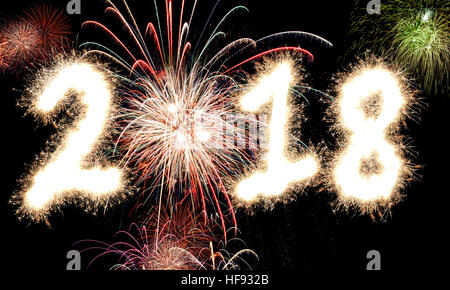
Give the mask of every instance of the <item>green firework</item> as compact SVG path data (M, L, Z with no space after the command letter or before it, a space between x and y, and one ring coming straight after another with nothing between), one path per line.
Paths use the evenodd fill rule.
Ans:
M358 6L362 8L356 11L352 17L351 34L356 40L349 51L357 53L369 49L390 59L397 64L402 66L407 71L412 74L427 94L448 93L450 58L450 2L439 0L389 0L381 2L381 14L367 14L365 7L366 1L357 0Z

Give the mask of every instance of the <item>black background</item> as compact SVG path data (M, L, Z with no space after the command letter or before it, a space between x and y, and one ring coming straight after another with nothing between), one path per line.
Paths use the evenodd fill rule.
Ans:
M415 162L424 166L420 171L421 180L408 187L404 193L406 197L402 202L392 208L391 215L386 221L374 221L367 215L360 215L356 212L335 212L330 204L334 197L332 193L317 192L317 188L310 188L290 204L277 204L273 210L253 212L252 216L238 210L238 224L247 247L256 251L260 259L254 266L257 270L266 271L290 270L289 274L311 272L364 272L367 263L366 254L369 250L375 249L381 251L383 271L398 272L440 269L445 242L444 234L447 229L445 202L448 180L446 162L448 155L447 135L450 105L448 96L423 96L426 107L420 112L421 118L419 123L408 121L409 135L413 137L415 150L420 153ZM0 78L2 136L2 180L0 230L1 239L2 263L6 271L39 272L64 271L67 261L65 257L75 241L90 238L109 242L125 218L128 205L110 208L94 216L72 206L64 207L62 212L55 213L50 217L51 229L44 224L30 223L26 220L19 221L15 213L16 208L8 202L20 183L19 178L28 171L27 165L33 162L36 156L45 146L45 142L55 131L39 124L30 116L23 117L25 109L17 108L16 103L31 72L14 75L4 75ZM348 64L337 60L346 53L345 41L350 25L350 14L353 8L351 1L229 1L225 1L217 8L216 17L221 16L234 4L241 4L250 9L250 14L241 14L226 25L229 35L256 38L280 31L299 30L314 33L327 39L335 45L333 49L316 48L313 44L305 45L315 56L315 62L307 68L310 75L310 86L323 90L330 88L332 75L346 68ZM103 5L101 1L82 1L82 15L71 16L75 36L79 31L81 22L90 19L102 20ZM153 15L153 1L130 1L137 18L144 23ZM317 99L311 99L311 107L305 111L310 116L305 128L315 121L321 122L324 107ZM213 5L213 1L199 1L197 32L204 24ZM9 15L19 12L31 1L15 1L1 4L2 14ZM322 129L304 137L313 142L332 138L326 126L321 123ZM90 31L80 33L80 39L90 38ZM66 1L52 1L64 8ZM83 267L88 262L83 259Z

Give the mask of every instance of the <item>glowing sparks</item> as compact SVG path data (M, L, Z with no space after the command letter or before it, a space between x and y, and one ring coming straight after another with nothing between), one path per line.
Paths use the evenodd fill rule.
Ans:
M340 92L340 98L337 103L341 125L350 131L349 145L338 158L334 171L334 180L343 198L355 198L363 202L382 200L389 200L399 183L399 179L404 165L402 160L398 154L396 146L386 139L387 129L391 124L398 121L406 102L397 79L393 73L381 67L373 67L364 70L344 83Z
M237 188L237 192L240 198L249 201L253 199L259 194L266 196L278 196L284 192L289 184L303 180L314 175L317 170L317 163L312 155L306 156L299 160L293 163L286 158L283 153L286 147L286 124L288 120L288 104L289 88L292 81L292 76L290 64L286 61L277 66L275 70L262 78L256 86L249 93L242 97L241 101L242 109L254 112L262 105L272 100L272 109L271 120L269 126L270 132L269 149L266 156L267 169L265 173L259 172L242 181Z
M34 108L37 114L47 116L62 106L62 100L69 93L74 93L85 107L85 115L76 123L71 131L67 133L58 150L44 167L38 171L32 179L31 187L24 194L23 206L31 214L37 217L48 212L52 206L69 193L78 192L90 199L96 200L110 196L121 189L122 179L122 174L120 170L114 167L104 168L87 161L89 155L97 145L107 128L107 120L111 110L112 94L108 82L103 74L92 65L87 63L77 62L65 65L49 81L35 101Z

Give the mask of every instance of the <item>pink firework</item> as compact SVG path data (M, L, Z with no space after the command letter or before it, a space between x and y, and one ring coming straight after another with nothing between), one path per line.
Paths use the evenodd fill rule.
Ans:
M247 267L251 266L243 259L245 255L258 259L256 253L249 249L243 249L232 255L223 248L224 242L215 235L217 227L212 219L207 225L200 221L201 217L194 215L186 205L169 210L163 207L160 215L154 211L140 226L133 224L128 231L118 231L115 236L121 240L111 244L87 239L76 244L90 242L98 245L84 249L84 251L98 250L102 251L94 257L89 264L93 264L96 260L107 255L118 255L118 261L111 269L118 270L214 270L240 269L241 265ZM220 249L215 251L214 246Z
M215 243L216 241L211 229L198 222L196 216L186 207L182 207L172 213L172 214L163 209L160 216L154 212L145 221L141 227L133 223L129 231L121 231L117 232L116 236L121 237L121 241L112 244L108 244L96 241L80 241L83 242L93 242L101 245L89 248L85 250L91 250L95 249L102 250L91 262L91 264L100 257L111 254L119 255L119 261L113 268L117 270L193 270L206 269L209 258L209 253L207 250L209 243Z

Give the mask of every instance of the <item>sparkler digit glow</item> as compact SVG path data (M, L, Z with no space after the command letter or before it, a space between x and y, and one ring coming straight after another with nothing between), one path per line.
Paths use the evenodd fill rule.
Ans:
M271 120L269 125L270 131L269 149L266 157L267 167L267 171L263 173L259 172L242 181L237 188L237 192L240 198L249 201L253 199L259 194L266 196L277 196L282 194L290 183L303 180L314 175L317 170L317 163L313 155L305 156L302 159L292 163L282 154L285 147L286 124L288 119L288 105L289 87L292 81L291 65L287 62L282 62L277 66L275 70L261 79L255 88L241 98L242 109L253 112L272 99L272 109Z
M393 73L382 67L377 66L366 68L354 77L347 80L340 89L341 96L336 105L339 111L341 125L350 131L349 145L338 158L334 170L334 181L341 194L344 198L355 198L361 202L370 202L380 200L389 200L399 183L404 164L398 153L398 148L386 139L389 126L398 121L406 104L406 99L396 78Z
M110 112L112 95L110 87L104 75L91 64L79 62L64 65L43 89L33 105L33 109L40 115L47 116L62 106L62 100L69 92L77 95L80 101L86 108L82 120L76 122L72 131L67 133L58 150L44 168L40 169L33 178L31 187L24 193L23 206L28 213L38 219L47 213L53 205L70 192L78 192L90 199L98 199L108 197L121 189L122 179L122 172L115 167L103 168L88 163L85 159L98 143L106 129L106 122Z

